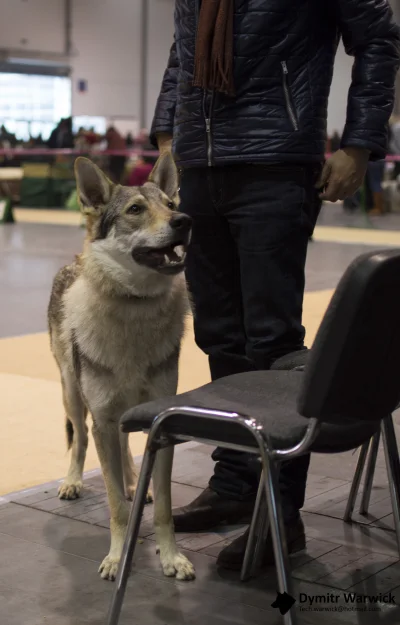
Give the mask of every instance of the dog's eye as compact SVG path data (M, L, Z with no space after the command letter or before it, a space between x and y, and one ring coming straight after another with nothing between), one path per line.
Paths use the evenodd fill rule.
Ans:
M175 206L174 202L170 201L169 201L167 205L168 208L172 210L175 210Z
M128 214L132 214L136 215L141 213L143 209L143 207L139 205L135 204L134 204L127 209L126 213Z

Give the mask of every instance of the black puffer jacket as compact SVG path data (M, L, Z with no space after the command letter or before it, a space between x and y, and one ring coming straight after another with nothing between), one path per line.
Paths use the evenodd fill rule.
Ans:
M152 130L152 137L161 132L174 134L174 151L179 165L186 167L248 162L320 161L325 151L327 104L338 41L342 35L347 52L355 57L353 80L349 95L347 121L343 136L343 146L361 146L371 150L374 158L384 157L387 145L387 123L393 107L395 76L399 61L399 32L387 0L235 0L234 37L234 75L236 98L231 98L192 87L196 30L200 0L176 0L175 15L175 37L157 105ZM343 98L348 96L344 89Z

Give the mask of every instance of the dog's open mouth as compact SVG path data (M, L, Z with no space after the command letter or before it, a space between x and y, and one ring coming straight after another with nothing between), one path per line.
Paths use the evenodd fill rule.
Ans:
M178 273L183 270L186 256L186 244L182 242L176 242L168 246L160 248L153 248L145 247L134 249L132 252L133 259L138 263L149 267L161 273L165 273L169 274Z

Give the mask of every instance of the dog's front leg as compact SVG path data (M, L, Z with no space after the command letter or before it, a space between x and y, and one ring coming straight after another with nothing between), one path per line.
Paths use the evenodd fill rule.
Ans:
M133 501L136 490L138 478L138 475L134 460L129 445L129 434L120 431L120 438L122 458L122 464L124 483L125 491L125 495L128 500ZM150 489L146 497L146 503L150 503L154 500Z
M118 421L110 420L102 418L96 419L96 415L92 415L94 422L92 431L104 478L107 491L110 510L110 516L111 544L109 553L103 561L99 569L102 578L111 580L115 579L123 547L129 513L129 508L125 499L123 477L119 427Z
M168 447L157 452L153 474L154 498L155 505L154 510L154 523L156 536L157 550L159 551L162 568L165 575L171 577L175 575L177 579L184 580L189 580L194 579L195 575L194 567L188 559L178 551L175 538L172 514L171 501L171 478L174 448Z

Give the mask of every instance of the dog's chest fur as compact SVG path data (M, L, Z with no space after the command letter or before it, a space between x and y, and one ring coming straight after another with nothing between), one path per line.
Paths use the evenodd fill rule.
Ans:
M180 343L183 335L185 318L188 308L187 293L183 275L175 277L167 291L157 297L145 298L112 296L104 293L89 282L84 272L74 265L60 272L62 286L55 281L49 313L49 320L53 351L62 371L64 365L74 369L77 376L82 376L89 393L98 396L107 390L106 395L134 400L132 395L144 395L152 377L172 358L172 366L176 368Z
M153 298L121 298L105 297L97 293L82 276L75 282L66 295L65 302L65 331L73 330L81 352L93 362L111 370L119 377L132 374L143 375L149 366L154 366L166 359L181 341L186 304L184 292L177 291Z

